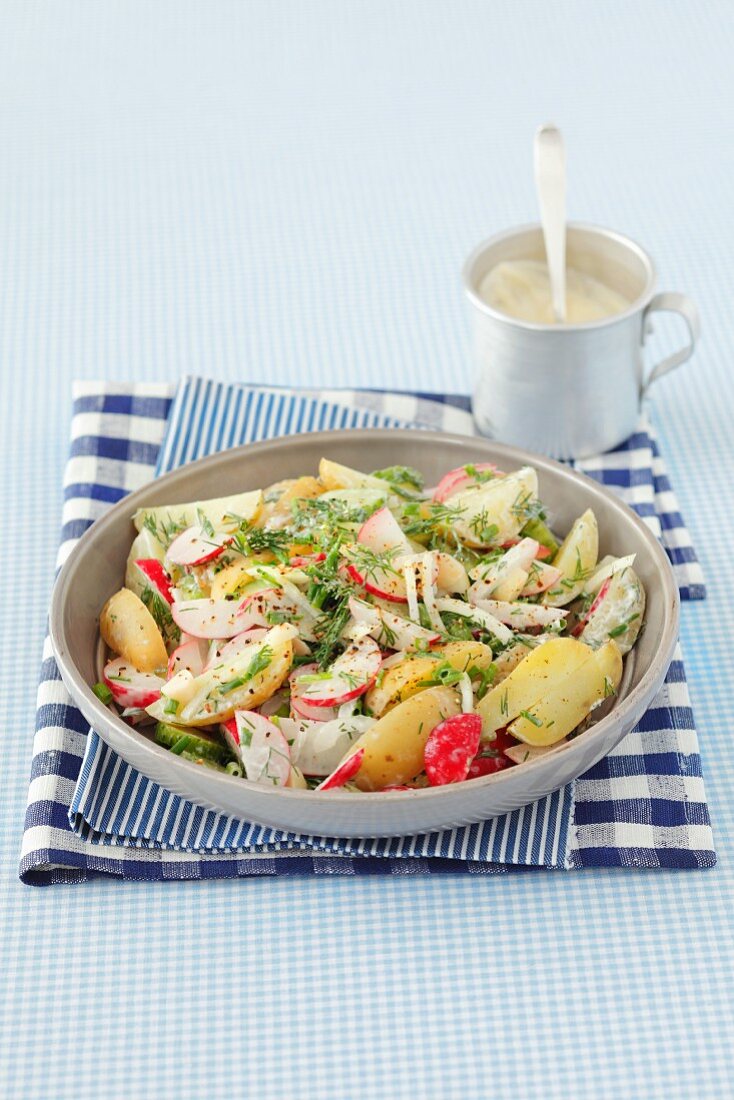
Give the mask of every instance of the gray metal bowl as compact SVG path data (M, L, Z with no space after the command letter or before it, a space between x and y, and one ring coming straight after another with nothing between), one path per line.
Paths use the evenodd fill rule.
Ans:
M679 601L677 589L666 555L647 527L628 507L596 483L551 460L479 438L404 430L356 430L299 435L240 447L193 463L161 478L122 500L87 531L61 570L54 589L50 613L51 639L64 683L91 726L122 757L149 778L195 803L283 830L342 837L375 837L420 833L497 816L537 800L577 777L610 751L638 721L664 681L678 635ZM620 692L611 711L581 736L549 755L497 774L463 783L417 791L364 794L271 789L200 767L167 751L127 725L100 702L90 688L98 676L99 638L97 617L105 601L123 582L125 563L134 532L130 517L137 508L235 493L315 470L323 455L350 466L368 470L396 464L416 465L432 484L449 468L470 462L491 461L508 470L530 463L539 471L540 495L560 532L566 531L581 512L591 506L599 523L601 553L619 555L636 553L635 567L647 591L646 627L628 658Z

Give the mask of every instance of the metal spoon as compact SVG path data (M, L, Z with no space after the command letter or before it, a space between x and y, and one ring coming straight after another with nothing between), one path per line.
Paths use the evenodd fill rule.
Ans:
M566 161L564 142L560 131L553 124L546 124L538 129L535 136L534 149L535 179L550 279L553 308L556 322L564 324L566 317Z

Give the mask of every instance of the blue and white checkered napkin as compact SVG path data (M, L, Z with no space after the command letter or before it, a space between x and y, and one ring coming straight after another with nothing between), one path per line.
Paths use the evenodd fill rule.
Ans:
M150 880L244 876L257 874L492 873L514 868L612 866L695 868L713 865L715 857L694 726L681 655L677 652L663 687L639 725L612 754L575 783L533 805L484 824L417 837L365 842L283 834L197 807L144 778L113 753L86 724L63 687L47 639L42 668L30 790L20 869L23 880L34 884L79 881L99 872ZM471 434L474 430L466 398L340 390L315 394L222 384L193 378L183 381L175 394L166 386L86 383L76 386L71 454L66 471L63 533L59 561L63 561L85 529L111 504L159 473L226 447L293 432L333 428L412 425ZM683 600L704 598L703 578L648 424L641 423L639 431L617 451L576 465L618 491L660 537L673 564Z

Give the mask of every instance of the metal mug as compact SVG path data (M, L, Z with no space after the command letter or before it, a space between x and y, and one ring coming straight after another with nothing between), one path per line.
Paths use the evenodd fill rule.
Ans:
M546 258L540 225L512 229L484 241L467 259L463 272L464 287L470 307L478 374L473 401L474 418L480 433L503 442L523 446L559 458L581 458L615 448L635 431L643 399L653 382L691 357L700 329L697 307L685 295L673 292L655 293L656 273L649 255L635 242L612 230L574 222L567 226L567 263L621 293L631 304L624 312L586 324L536 324L517 319L493 309L478 294L484 276L501 261ZM690 335L688 344L646 371L642 355L651 315L657 311L674 311L684 318Z

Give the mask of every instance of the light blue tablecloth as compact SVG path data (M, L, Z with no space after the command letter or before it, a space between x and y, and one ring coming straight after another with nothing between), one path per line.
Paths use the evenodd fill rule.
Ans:
M4 3L0 42L0 335L5 596L1 637L3 765L0 960L5 989L1 1004L0 1094L15 1098L219 1097L582 1098L725 1097L733 1092L732 681L734 493L732 475L734 222L730 197L734 150L734 12L729 4L656 3L340 2L62 3ZM30 890L16 879L31 749L36 673L55 551L73 377L176 378L186 372L288 384L365 384L441 390L471 387L458 271L465 253L485 234L534 217L530 144L534 127L548 117L562 125L568 138L572 216L617 226L644 242L658 261L661 287L688 290L701 305L705 336L694 362L657 386L655 413L668 465L706 574L710 598L683 608L683 637L720 863L706 874L593 872L488 878L263 880L138 886L99 880L74 889ZM673 323L658 322L655 342L660 355L682 337Z

